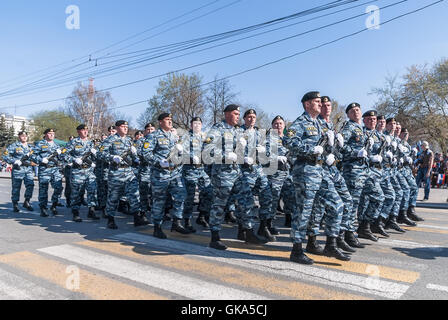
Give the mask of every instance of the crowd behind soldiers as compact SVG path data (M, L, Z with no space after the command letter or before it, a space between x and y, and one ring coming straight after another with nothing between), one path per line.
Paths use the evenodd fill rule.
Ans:
M192 118L190 131L183 133L173 128L172 114L164 113L158 117L158 129L150 123L132 139L128 134L128 122L120 120L98 141L90 141L86 125L77 126L78 136L70 140L64 149L54 143L55 130L46 129L44 139L29 148L26 132L19 133L19 141L9 146L3 157L6 162L12 165L12 200L14 213L20 211L18 204L22 179L26 188L23 208L33 211L30 201L33 193L33 165L38 167L40 213L42 217L57 216L64 174L67 182L65 194L75 222L81 222L80 209L82 205L88 206L88 219L100 220L95 211L101 211L109 229L118 229L115 219L117 209L133 215L135 227L154 224L154 238L167 239L161 224L165 221L172 220L171 231L189 235L197 231L192 223L195 193L200 192L196 224L211 232L210 248L226 250L226 245L219 239L223 222L236 223L237 229L236 238L247 243L263 245L275 241L280 232L276 226L276 217L281 198L284 204L285 227L290 228L290 235L293 245L290 260L302 264L312 264L313 260L306 256L305 252L348 261L352 252L365 247L358 238L376 242L379 235L389 238L388 229L403 233L402 225L416 226L416 221L423 221L415 212L418 189L412 170L415 163L426 161L417 159L418 150L408 144L409 131L401 127L395 118L385 118L373 110L362 114L359 103L351 103L346 110L348 119L337 133L331 119L332 99L317 92L308 92L301 101L305 111L287 130L282 116L275 117L269 130L260 129L255 126L257 115L255 110L249 110L243 115L244 124L240 127L240 106L231 104L224 109L224 121L215 124L207 133L202 131L202 119ZM322 228L326 236L326 244L323 249L316 240ZM48 185L55 189L48 209ZM256 231L256 219L259 223Z

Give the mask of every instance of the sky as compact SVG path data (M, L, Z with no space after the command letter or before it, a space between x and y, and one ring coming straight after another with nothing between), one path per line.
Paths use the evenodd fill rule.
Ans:
M152 79L109 90L118 108L123 106L150 99L154 94L161 75L286 38L291 39L183 71L185 73L198 73L206 83L213 80L215 76L224 77L250 69L302 52L293 57L229 79L240 103L256 105L270 115L281 115L293 121L304 112L299 102L306 92L317 90L344 105L354 102L360 103L364 111L371 109L377 98L371 94L373 88L383 86L387 76L404 75L408 67L415 65L432 64L448 56L447 17L448 1L444 1L417 13L394 20L381 26L335 42L335 40L366 28L366 21L372 21L371 15L364 13L369 5L379 6L379 21L383 23L393 18L433 3L438 0L410 0L391 6L400 0L358 1L318 13L301 17L278 26L296 23L290 27L182 57L145 66L126 72L106 77L92 74L113 60L127 58L126 62L133 60L126 56L117 55L208 36L265 22L336 1L258 0L167 0L163 1L145 0L112 1L98 0L40 0L32 1L19 0L15 1L2 1L0 13L0 39L3 47L0 53L0 112L27 117L39 111L56 109L64 105L63 98L69 96L79 80L87 85L89 76L95 77L95 87L100 90L148 78ZM29 85L14 95L5 93L48 75L56 85L54 89L42 88L31 92ZM145 102L127 107L116 109L133 124L146 107ZM73 5L79 8L79 29L69 29L65 22L74 22L66 9ZM61 84L60 79L73 77L73 72L84 69L82 76ZM252 33L230 39L239 39ZM357 16L344 22L336 22ZM60 99L46 104L42 102Z

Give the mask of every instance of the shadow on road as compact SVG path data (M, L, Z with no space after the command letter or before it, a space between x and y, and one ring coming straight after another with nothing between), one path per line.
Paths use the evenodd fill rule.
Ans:
M414 258L429 260L434 260L439 257L448 257L448 248L438 247L425 247L423 248L392 248L392 249L400 252Z

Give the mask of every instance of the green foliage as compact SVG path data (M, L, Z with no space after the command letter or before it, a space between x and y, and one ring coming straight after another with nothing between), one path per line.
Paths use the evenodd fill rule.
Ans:
M77 134L76 127L80 124L77 120L63 112L59 111L43 111L35 114L31 116L32 120L33 120L36 127L36 131L32 137L31 137L30 141L37 141L43 139L43 132L48 128L53 128L56 132L56 139L67 141L70 136L76 136Z

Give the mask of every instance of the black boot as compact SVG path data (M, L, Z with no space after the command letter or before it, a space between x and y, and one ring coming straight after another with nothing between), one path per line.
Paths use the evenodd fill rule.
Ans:
M106 219L107 217L105 208L103 208L105 207L101 208L102 216L102 218Z
M293 248L291 252L290 259L290 261L302 264L308 265L312 265L314 262L314 261L306 256L303 251L301 242L300 244L294 243Z
M28 199L26 199L23 205L24 208L31 212L35 210L33 208L30 204L30 200Z
M187 218L185 218L184 221L184 226L186 230L190 233L196 233L196 230L191 223L191 220Z
M402 224L406 224L406 225L414 227L418 225L417 224L409 219L406 214L406 211L404 210L400 210L397 219L397 223Z
M50 209L51 212L53 216L57 216L58 214L57 207L57 203L55 204L53 204Z
M290 214L285 214L285 224L284 226L288 228L292 228L291 227L292 218Z
M253 229L246 229L245 234L246 232L246 243L255 244L266 244L268 241L268 239L260 237L258 237L255 233Z
M82 205L87 207L88 205L85 199L83 198L82 197L81 204Z
M165 233L163 231L160 224L159 223L155 223L154 227L154 231L153 236L160 239L167 239L167 237Z
M227 213L226 211L225 218L225 222L228 223L237 223L237 220L235 216L234 217L234 212L232 211L228 211Z
M71 201L68 199L66 199L66 207L69 208L71 207Z
M149 222L145 216L145 213L143 212L137 212L133 214L134 220L134 227L144 226L149 224Z
M355 253L356 251L355 249L350 246L346 243L344 238L345 236L345 232L343 231L341 231L336 241L338 248L346 252Z
M260 223L259 228L257 234L262 237L266 238L269 242L274 242L276 241L276 237L272 235L267 227L267 223L266 220L260 220Z
M328 257L333 257L339 260L344 261L349 261L350 257L341 252L337 246L336 237L327 237L326 245L323 251L323 254Z
M360 238L362 238L370 240L376 242L378 241L378 238L374 235L370 229L370 225L368 221L366 220L362 221L361 220L359 227L357 231L359 239Z
M115 223L114 217L107 215L108 222L107 224L107 228L110 229L114 230L118 229L118 227Z
M410 205L407 211L407 215L410 220L418 222L424 221L424 219L418 216L415 211L415 207Z
M182 234L189 234L190 232L183 227L180 222L180 219L174 218L173 221L171 229L171 232L175 231Z
M129 214L128 209L127 201L119 200L119 204L117 210L119 212L127 215Z
M241 223L238 223L238 230L237 239L242 241L246 241L246 231L243 227Z
M196 219L196 223L204 227L204 229L209 229L209 225L205 217L206 217L206 214L204 212L200 212L198 218Z
M97 215L96 217L95 209L94 207L90 207L88 211L88 218L94 220L100 220L100 219Z
M72 211L73 217L72 221L73 219L73 221L78 223L82 222L82 220L79 215L79 210L73 209Z
M284 213L284 209L281 207L280 202L279 200L277 208L277 215L283 214Z
M383 219L382 217L378 217L374 224L371 227L371 231L374 233L380 234L385 237L388 238L391 236L384 230L384 224Z
M268 230L269 230L272 235L279 235L280 233L277 228L276 229L273 223L273 220L271 219L267 219L266 221Z
M354 232L348 231L346 231L345 234L345 240L348 245L353 248L365 248L365 245L361 244L358 239L355 235Z
M165 207L164 212L163 221L171 221L170 208Z
M20 212L19 205L18 207L18 202L13 202L13 212L18 213Z
M307 252L313 254L318 255L322 255L323 253L323 248L319 246L319 245L317 242L317 236L308 236L308 241L306 249Z
M44 207L40 207L41 212L40 216L43 217L47 217L49 216L48 211L48 209Z
M226 250L227 248L227 246L222 243L219 235L219 231L212 231L211 234L211 241L209 245L210 247L215 249L218 250Z
M389 218L385 226L385 229L392 229L399 232L404 233L405 233L405 230L404 230L398 225L396 221L396 216L395 218L394 216Z

